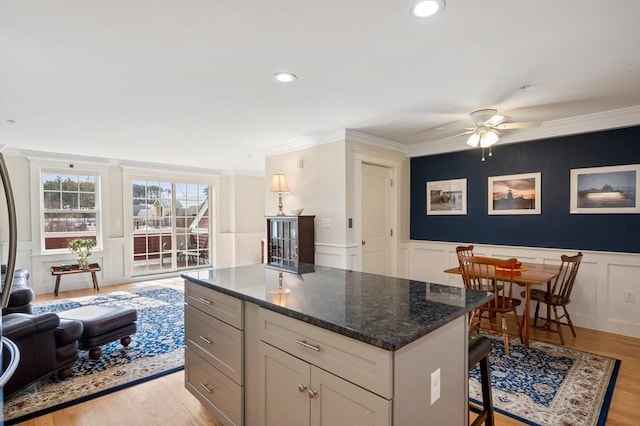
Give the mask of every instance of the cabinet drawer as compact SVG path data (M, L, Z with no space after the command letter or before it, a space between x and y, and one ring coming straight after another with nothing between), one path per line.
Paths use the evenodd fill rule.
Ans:
M186 345L209 363L240 385L244 384L242 363L243 357L243 332L188 305L185 308L185 337Z
M208 408L214 413L214 415L226 425L244 425L243 412L244 389L222 374L215 368L210 365L191 350L187 349L185 352L185 387Z
M310 363L335 374L351 382L359 385L387 399L391 399L392 393L392 352L361 342L321 328L274 312L260 307L259 314L259 338L264 341Z
M243 301L233 297L219 292L198 284L187 281L185 281L185 302L189 305L194 307L230 325L239 329L244 329Z

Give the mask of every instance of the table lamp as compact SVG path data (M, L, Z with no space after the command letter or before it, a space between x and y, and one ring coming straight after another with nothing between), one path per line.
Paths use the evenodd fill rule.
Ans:
M284 174L274 174L272 177L270 192L277 193L279 198L277 216L286 216L282 208L283 207L282 200L282 193L289 192L289 188Z

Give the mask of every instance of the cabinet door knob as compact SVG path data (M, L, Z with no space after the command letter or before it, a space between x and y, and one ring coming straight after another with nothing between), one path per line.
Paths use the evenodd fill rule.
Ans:
M363 239L361 242L361 245L365 245L366 243L365 239L364 241Z
M308 391L308 395L310 399L314 399L317 395L317 391L314 391L310 389Z
M298 386L298 390L301 394L302 393L307 389L307 386L302 384L299 384Z

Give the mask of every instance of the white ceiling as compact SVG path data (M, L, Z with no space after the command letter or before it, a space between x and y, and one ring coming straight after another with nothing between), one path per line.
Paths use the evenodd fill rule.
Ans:
M399 0L115 1L51 1L0 0L0 144L13 149L78 154L113 159L198 167L235 172L264 170L264 152L343 129L350 129L395 142L409 150L436 144L454 149L464 146L464 137L441 140L469 126L468 112L482 108L494 108L518 121L544 120L543 127L554 121L640 105L640 0L447 0L445 12L423 21L409 16L410 1ZM285 70L297 74L298 80L287 86L272 81L272 73ZM523 138L536 129L513 130Z

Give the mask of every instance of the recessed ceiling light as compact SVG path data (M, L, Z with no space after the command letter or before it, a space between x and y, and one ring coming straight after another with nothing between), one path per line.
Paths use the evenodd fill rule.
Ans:
M422 18L431 16L441 11L445 8L445 0L426 0L424 1L420 1L415 3L410 10L411 14L416 17Z
M273 79L279 82L286 83L292 82L298 78L295 74L287 72L278 72L273 75Z

